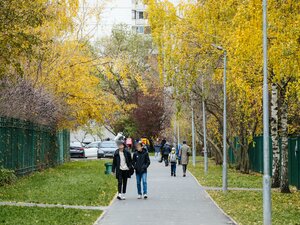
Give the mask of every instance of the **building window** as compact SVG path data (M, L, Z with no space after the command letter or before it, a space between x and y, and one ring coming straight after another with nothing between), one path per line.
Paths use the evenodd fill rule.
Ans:
M144 12L137 12L138 16L137 14L137 19L144 19Z
M144 34L145 31L144 26L135 26L137 27L133 27L133 29L136 33L140 34Z
M137 13L136 10L132 10L132 19L136 19L136 17Z

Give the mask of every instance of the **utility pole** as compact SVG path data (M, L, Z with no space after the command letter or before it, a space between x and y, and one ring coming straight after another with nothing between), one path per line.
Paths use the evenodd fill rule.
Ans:
M228 187L227 176L227 140L226 142L227 134L227 96L226 92L227 68L227 51L222 46L218 46L214 44L212 44L213 47L219 50L223 51L224 59L224 63L223 82L223 97L224 95L223 104L224 102L223 111L223 162L222 181L223 185L222 188L223 192L226 192Z
M174 122L174 138L173 139L174 143L176 143L176 139L177 125L177 118Z
M208 161L207 148L206 131L206 118L205 105L204 88L204 84L203 80L204 78L202 75L202 104L203 120L203 137L204 153L204 171L206 175L208 171Z
M195 132L194 117L194 109L192 104L192 152L193 166L197 165L196 164L196 153L195 138Z
M270 163L269 140L269 104L268 81L268 42L267 37L268 39L267 32L268 27L267 16L267 0L263 0L263 62L264 60L263 69L263 143L264 151L263 149L264 157L264 165L263 188L263 213L264 225L272 225L271 212L271 190L270 167Z
M177 127L177 147L179 151L180 139L180 127L179 122L178 120Z
M227 73L226 75L227 65L227 52L228 51L224 50L224 74L223 78L224 94L224 98L223 103L224 101L223 118L223 187L222 189L224 193L225 191L226 193L228 184L227 181L227 140L226 142L227 134L227 106L226 87Z

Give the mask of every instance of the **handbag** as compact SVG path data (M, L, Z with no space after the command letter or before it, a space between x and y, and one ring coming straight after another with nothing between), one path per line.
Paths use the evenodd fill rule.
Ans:
M132 176L134 173L134 168L132 166L129 171L130 176Z

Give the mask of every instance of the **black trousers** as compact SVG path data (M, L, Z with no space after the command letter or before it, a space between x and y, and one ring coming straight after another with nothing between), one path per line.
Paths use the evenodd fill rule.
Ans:
M119 170L118 179L118 193L122 193L125 194L126 192L127 185L128 173L130 171L126 170Z
M165 161L165 166L168 166L169 163L168 159L168 155L164 155L162 156L164 163Z
M184 175L185 173L186 175L187 165L182 165Z

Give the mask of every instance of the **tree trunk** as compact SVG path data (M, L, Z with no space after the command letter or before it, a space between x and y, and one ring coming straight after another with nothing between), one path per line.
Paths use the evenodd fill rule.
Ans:
M219 165L223 164L222 163L222 151L214 141L207 136L207 140L210 145L211 145L212 153L214 155L216 164ZM203 137L203 133L197 129L197 133L199 134L202 139Z
M280 157L279 144L278 123L278 87L276 83L272 83L271 107L271 124L270 122L271 128L272 149L273 154L272 171L272 188L279 188L280 186Z
M240 147L241 156L240 163L240 167L239 169L241 173L244 173L249 174L250 165L249 164L249 155L248 153L249 147L243 140L243 143L241 143L241 149Z
M291 193L289 188L288 171L288 123L287 119L288 113L288 108L287 101L285 97L285 87L281 92L281 96L280 94L281 100L281 134L282 142L281 165L281 182L280 187L281 193Z
M247 135L245 127L247 126L243 123L245 122L243 120L240 125L240 135L239 139L240 147L240 159L239 164L240 164L239 168L240 172L249 174L249 155L248 153L249 147L247 143L246 136Z

